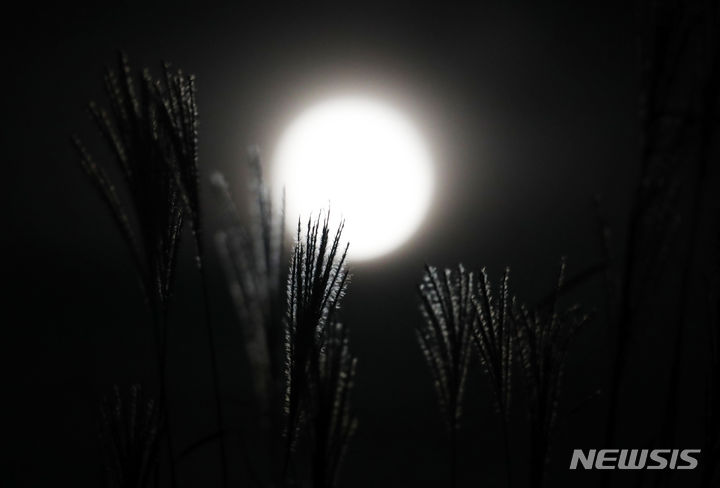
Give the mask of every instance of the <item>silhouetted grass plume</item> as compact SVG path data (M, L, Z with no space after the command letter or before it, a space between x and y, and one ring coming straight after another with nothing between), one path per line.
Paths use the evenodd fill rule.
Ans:
M259 151L251 150L249 168L251 174L249 186L250 193L248 216L242 215L233 199L225 178L219 173L213 174L211 180L220 197L225 217L224 229L216 234L216 243L238 319L243 331L245 352L252 371L252 378L255 397L267 429L270 445L270 478L279 483L282 447L284 380L284 369L285 285L287 278L287 265L284 247L284 203L277 212L269 197L269 191L263 179Z
M441 411L448 429L450 446L450 486L456 486L457 466L457 433L462 412L462 404L471 352L472 336L477 316L473 305L474 285L474 276L460 264L455 271L447 268L441 275L435 267L427 266L419 290L421 298L421 309L424 319L416 328L416 335L423 355L430 368Z
M341 247L341 238L344 224L340 223L335 235L331 238L330 217L329 212L307 221L304 237L300 219L297 230L297 242L291 260L287 289L287 310L285 336L285 453L284 471L286 479L291 473L291 463L294 458L301 458L294 465L295 470L303 466L309 467L311 483L315 488L330 488L336 486L341 460L356 426L356 421L351 412L349 399L353 384L356 360L350 353L346 328L337 321L336 315L347 286L349 274L345 266L348 246ZM297 447L303 443L307 446L302 451Z
M206 331L209 347L213 390L220 441L223 485L227 486L227 455L224 434L224 416L219 381L219 360L216 353L215 336L211 317L207 278L204 263L204 247L201 214L198 165L198 116L195 79L194 75L185 75L181 70L171 71L170 65L166 63L164 67L164 84L160 81L155 82L156 91L162 108L160 115L167 135L161 140L165 153L165 157L172 170L190 222L196 250L196 263L201 277Z
M513 375L513 368L514 330L512 322L511 306L512 302L509 287L510 268L506 268L500 285L496 293L493 292L486 270L482 268L478 282L476 294L471 298L478 318L474 323L473 337L484 372L488 375L492 386L497 409L501 417L504 443L507 481L511 484L511 456L509 443L510 409Z
M100 192L131 251L155 325L155 344L161 388L160 407L167 410L167 356L168 314L180 237L185 217L189 215L197 250L197 263L203 277L203 288L218 425L218 430L222 430L222 414L216 355L209 315L209 303L202 264L203 260L198 183L197 112L194 77L172 72L166 64L163 80L154 80L146 69L141 72L138 84L125 55L119 54L117 70L106 70L105 87L110 105L109 111L90 103L90 112L108 147L127 188L130 204L122 202L116 186L103 168L96 163L83 143L74 135L73 142L79 153L81 166ZM166 425L173 483L175 478L170 427ZM221 439L221 456L224 478L226 475L225 448ZM166 412L163 418L167 424L170 418ZM133 209L132 216L126 210L129 205Z
M156 85L146 70L142 72L139 89L124 54L119 55L117 71L107 69L105 76L105 88L110 104L109 112L90 102L90 113L112 154L115 164L120 170L128 191L129 204L121 201L116 185L102 167L98 165L77 136L72 138L79 154L82 167L101 194L129 247L137 269L142 279L143 288L157 327L157 346L162 352L164 345L167 310L171 293L180 234L185 213L166 148L170 134L164 127L159 113L160 99ZM126 209L129 205L133 210L132 218Z
M284 212L282 208L276 216L262 177L259 155L254 151L249 164L252 175L251 183L250 214L246 223L232 198L227 182L219 172L212 175L212 181L220 196L226 220L223 230L216 235L216 242L226 275L237 314L244 331L246 352L253 370L256 394L263 409L268 409L273 393L282 382L283 359L282 352L284 317L282 313L284 293L284 282L286 278L284 250Z
M516 329L516 344L525 383L531 434L531 454L530 481L532 486L538 488L543 485L546 465L549 458L552 437L558 412L561 386L565 367L566 356L571 342L576 333L587 321L589 317L578 305L560 311L559 297L563 286L566 265L563 259L559 273L553 301L548 311L542 310L531 311L517 299L513 300L512 312L514 325Z

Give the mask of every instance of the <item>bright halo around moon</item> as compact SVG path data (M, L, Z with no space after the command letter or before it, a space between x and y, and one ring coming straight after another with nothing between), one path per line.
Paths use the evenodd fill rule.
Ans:
M282 136L274 156L273 179L276 185L286 188L286 220L291 231L295 233L298 216L306 221L309 216L315 217L330 207L331 221L345 220L344 240L350 243L349 259L357 261L374 259L391 252L407 241L418 228L429 208L433 191L433 170L430 154L421 136L409 119L392 107L371 99L355 97L342 97L328 100L311 107L292 122Z

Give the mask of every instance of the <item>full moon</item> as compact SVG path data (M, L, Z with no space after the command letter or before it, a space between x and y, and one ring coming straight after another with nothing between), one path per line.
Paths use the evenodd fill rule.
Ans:
M433 171L431 157L425 142L410 120L392 106L372 99L359 97L340 97L314 105L298 116L283 133L273 158L273 180L277 187L285 187L287 223L293 233L296 229L298 217L304 220L330 208L332 222L345 221L344 240L350 243L349 259L356 261L370 260L392 252L406 242L419 227L430 205L433 189Z

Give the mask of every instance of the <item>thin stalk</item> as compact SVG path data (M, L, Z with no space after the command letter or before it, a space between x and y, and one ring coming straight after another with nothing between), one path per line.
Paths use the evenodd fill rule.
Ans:
M458 462L457 457L457 424L453 423L450 428L449 438L450 448L449 450L450 454L450 487L455 488L457 485L457 466Z
M202 256L198 248L197 264L200 273L204 307L206 331L210 356L213 392L216 410L217 426L220 436L219 442L221 466L221 473L222 486L228 487L228 464L226 442L225 444L224 416L221 399L221 392L219 378L219 371L214 332L212 324L207 278ZM199 244L199 237L197 237L198 242Z
M685 341L685 321L691 297L694 293L691 289L691 282L695 253L699 231L700 214L706 190L706 184L708 169L711 157L711 148L715 127L716 109L717 82L720 75L720 63L716 57L706 83L704 99L709 102L704 114L698 159L699 163L693 193L694 198L691 205L689 237L684 254L684 265L682 273L680 290L682 290L678 306L674 332L674 348L672 358L670 378L670 387L667 398L667 410L664 428L664 435L669 441L669 445L673 445L675 434L674 429L678 412L678 394L681 370L681 359Z
M177 486L177 470L176 466L172 440L172 435L170 427L167 388L167 364L168 360L167 319L167 310L161 314L154 314L156 317L156 327L160 333L156 333L157 347L157 351L156 356L158 364L158 371L160 382L159 409L163 414L163 429L165 433L166 446L170 468L170 485L174 488Z
M508 488L512 488L511 461L511 453L509 435L509 421L506 417L502 422L502 429L503 443L505 459L506 476L507 484Z
M609 381L608 410L606 425L604 446L608 448L613 447L615 440L620 383L625 374L626 352L630 337L633 317L631 298L631 292L636 270L637 259L637 241L639 236L644 207L641 201L641 185L647 174L653 146L650 136L654 123L654 119L648 115L654 109L658 95L658 79L652 79L652 83L646 90L646 101L640 107L645 109L641 125L643 136L640 158L640 169L637 187L631 206L630 216L627 228L625 247L626 253L621 281L621 295L618 316L614 331L614 355L611 361L611 369ZM605 471L603 478L603 485L608 486L611 471Z

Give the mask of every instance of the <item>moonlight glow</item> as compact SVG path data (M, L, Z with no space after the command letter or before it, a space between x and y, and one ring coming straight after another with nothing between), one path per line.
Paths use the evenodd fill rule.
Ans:
M274 158L274 183L286 188L287 220L291 230L295 230L298 216L306 218L330 207L332 216L346 219L344 238L350 243L350 258L356 260L372 259L392 251L406 241L419 226L429 207L433 186L431 160L424 142L409 120L393 108L369 99L357 98L338 98L313 106L294 120L283 135Z

